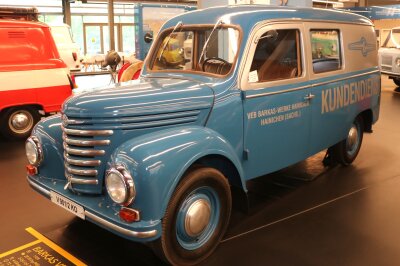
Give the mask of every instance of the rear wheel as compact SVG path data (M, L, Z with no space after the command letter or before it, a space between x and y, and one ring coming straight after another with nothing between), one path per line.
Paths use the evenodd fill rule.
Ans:
M222 173L212 168L198 168L185 176L176 189L169 203L164 217L162 223L162 235L155 243L155 250L158 255L170 264L177 265L191 265L196 264L208 257L215 249L225 233L229 221L231 209L231 196L229 183Z
M13 139L22 139L26 138L30 135L32 130L34 126L40 119L40 115L36 109L31 107L26 107L23 106L19 107L15 107L5 110L0 116L0 129L2 133L6 138Z
M362 117L358 116L355 120L350 128L346 139L338 143L330 148L330 155L332 156L333 160L345 166L350 165L354 161L358 154L361 147L362 142L363 138L364 125Z

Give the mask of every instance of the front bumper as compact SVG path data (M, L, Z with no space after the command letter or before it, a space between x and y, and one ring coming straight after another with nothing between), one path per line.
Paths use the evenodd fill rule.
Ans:
M51 190L62 195L70 200L75 202L84 208L85 219L90 221L110 231L130 240L141 242L147 242L158 238L161 231L161 221L151 221L147 222L141 221L136 223L128 224L121 222L116 216L115 206L105 206L105 197L85 197L85 202L77 201L76 197L81 197L83 196L78 196L68 191L63 191L62 182L39 177L33 177L28 174L27 179L30 186L35 190L49 199Z

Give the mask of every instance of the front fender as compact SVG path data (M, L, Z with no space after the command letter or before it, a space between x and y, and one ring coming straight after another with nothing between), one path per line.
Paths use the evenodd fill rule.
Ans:
M32 134L39 138L43 149L44 158L40 166L40 174L44 176L51 177L55 179L60 179L65 180L64 173L63 145L62 140L61 119L61 115L54 115L47 118L41 120L35 127Z
M133 177L137 193L136 198L131 207L142 211L142 219L147 220L158 220L163 217L168 203L171 196L181 178L187 169L198 159L208 155L218 155L223 156L232 162L236 168L240 176L243 187L246 187L243 178L243 170L239 159L231 145L220 135L216 132L210 129L198 126L182 127L171 130L165 130L141 136L124 143L116 149L111 158L110 164L122 164L126 166Z

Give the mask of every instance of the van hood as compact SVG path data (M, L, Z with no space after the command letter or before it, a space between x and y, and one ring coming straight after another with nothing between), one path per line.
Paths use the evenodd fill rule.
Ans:
M151 77L122 83L111 87L93 89L74 96L68 99L64 104L62 110L68 117L85 118L115 117L124 116L151 115L155 114L181 112L194 110L209 109L212 107L214 100L214 93L212 89L205 84L198 81L176 78L163 78Z

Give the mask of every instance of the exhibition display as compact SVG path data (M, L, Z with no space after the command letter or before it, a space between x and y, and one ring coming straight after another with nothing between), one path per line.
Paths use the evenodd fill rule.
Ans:
M31 187L54 203L81 218L94 223L120 236L134 241L150 243L156 254L170 264L189 265L201 262L213 252L221 240L228 226L233 202L231 190L235 188L246 194L248 181L291 165L325 149L331 161L346 165L351 164L359 154L364 132L372 132L372 125L378 120L381 94L381 83L378 65L376 38L372 22L364 17L343 11L290 7L278 7L255 5L241 5L205 9L179 15L169 20L163 25L146 58L139 78L133 81L96 89L70 97L64 102L61 114L49 117L39 122L26 142L28 181Z

